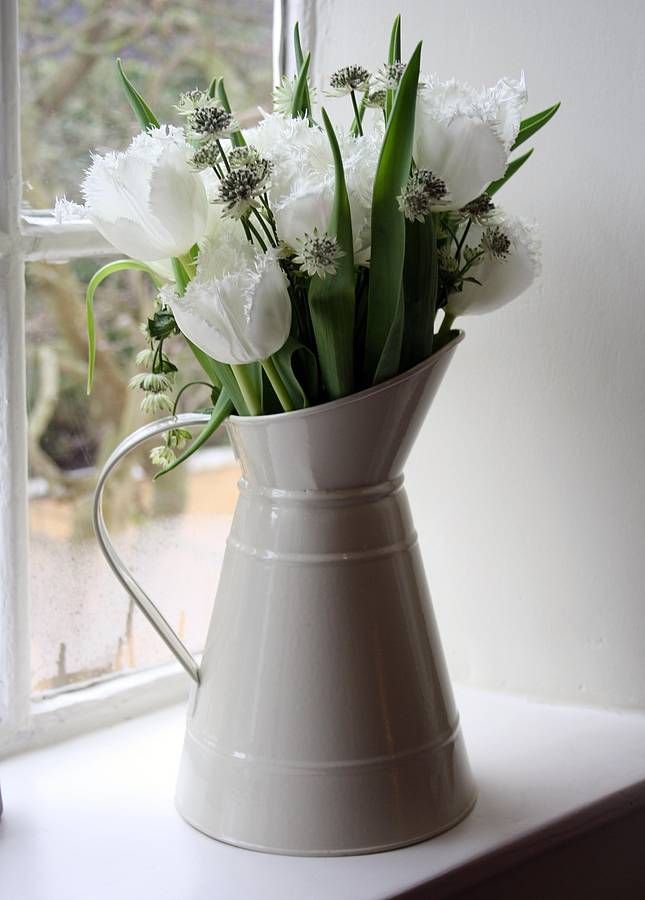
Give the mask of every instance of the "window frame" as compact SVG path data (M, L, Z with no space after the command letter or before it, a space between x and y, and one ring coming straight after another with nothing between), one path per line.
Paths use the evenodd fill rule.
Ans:
M145 670L113 676L90 684L58 691L35 701L31 693L30 616L28 581L28 500L25 319L25 263L31 261L63 262L72 258L114 256L114 248L105 241L90 222L59 224L50 210L23 210L20 139L19 0L4 0L0 5L0 316L0 502L0 757L55 741L175 702L186 695L190 681L176 662ZM300 15L302 36L314 37L312 4L305 0L274 0L273 27L273 58L274 80L284 71L294 22Z

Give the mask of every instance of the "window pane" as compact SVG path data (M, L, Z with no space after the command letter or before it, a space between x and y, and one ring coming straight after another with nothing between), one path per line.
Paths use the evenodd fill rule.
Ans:
M143 273L120 273L105 281L97 297L98 354L95 387L90 401L85 394L86 360L82 287L103 260L79 260L65 265L30 263L27 276L27 328L30 482L30 577L32 636L32 688L38 692L137 667L153 666L172 658L161 641L118 584L97 548L91 525L91 502L97 467L121 438L148 420L138 409L142 393L128 389L128 380L136 370L134 356L145 345L139 326L150 308L151 294ZM113 475L113 487L106 495L106 517L118 550L153 599L191 649L199 650L204 642L225 541L236 496L237 469L222 432L189 463L153 484L147 446L129 458ZM179 384L204 376L179 337L163 347L180 369ZM187 410L211 403L207 387L189 388Z
M248 125L258 118L258 104L269 109L272 80L272 0L66 0L20 0L24 202L35 209L51 207L57 194L79 201L78 185L89 159L88 151L124 148L137 128L116 77L114 59L121 55L127 70L162 122L177 121L173 108L181 91L208 86L214 74L224 76L231 102L242 125Z

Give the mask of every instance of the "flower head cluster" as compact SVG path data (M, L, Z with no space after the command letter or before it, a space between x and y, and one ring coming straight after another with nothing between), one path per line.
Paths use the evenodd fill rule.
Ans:
M433 174L429 169L418 169L410 177L402 193L398 199L398 204L405 217L411 221L424 221L425 217L435 208L445 203L447 198L447 192L445 182Z
M326 233L320 234L315 228L311 235L305 234L303 238L298 240L298 254L293 260L302 270L312 277L316 275L321 278L325 278L327 274L332 275L336 273L338 259L345 255L339 246L336 238Z
M506 259L511 249L511 241L509 237L500 226L495 226L490 228L486 228L481 239L481 248L492 257L499 260Z
M291 77L283 76L279 85L274 88L273 93L273 107L274 111L284 115L290 115L292 107L298 76ZM317 91L307 80L308 90L311 103L315 102Z
M259 153L255 147L249 145L245 145L240 147L236 147L230 150L228 157L229 164L233 168L252 165L258 162L261 158Z
M382 109L385 108L387 95L387 91L384 89L376 89L378 90L367 92L365 94L363 100L364 105L369 108L378 108Z
M491 198L488 194L484 193L467 204L458 211L466 218L477 224L485 224L491 220L494 216L495 210L495 205Z
M245 164L234 166L221 180L217 200L224 205L224 215L231 218L241 219L253 209L259 206L258 198L268 189L272 167L271 161L259 156Z
M168 469L176 460L175 450L181 450L192 436L189 430L182 428L174 428L165 433L163 444L152 448L149 455L151 462L162 469Z
M190 161L191 167L196 171L202 171L206 169L214 167L219 161L221 157L221 152L216 139L208 139L195 149Z
M364 92L368 91L369 86L370 74L368 70L362 66L354 64L339 69L333 73L330 79L330 89L329 94L335 96L341 96L354 91Z
M232 114L221 105L210 99L206 105L198 106L188 114L187 121L190 137L198 140L211 139L216 140L229 136L233 132L239 130L239 126Z
M396 90L406 67L405 63L399 62L395 62L383 65L375 74L372 80L375 87L384 90Z

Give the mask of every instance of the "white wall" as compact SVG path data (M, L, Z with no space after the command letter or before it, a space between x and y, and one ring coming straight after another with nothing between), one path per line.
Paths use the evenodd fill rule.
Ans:
M642 261L645 253L645 4L633 0L485 0L467 4L452 0L372 0L370 5L331 0L317 3L314 46L316 73L355 61L374 67L384 59L391 19L399 8L403 15L404 48L408 53L418 38L424 38L424 68L479 84L526 70L532 113L561 98L561 113L535 140L536 154L500 197L514 211L539 219L544 229L544 273L539 285L512 306L486 318L462 320L468 336L454 360L408 470L408 482L450 666L455 680L568 702L645 707L645 286ZM343 100L328 100L335 112Z

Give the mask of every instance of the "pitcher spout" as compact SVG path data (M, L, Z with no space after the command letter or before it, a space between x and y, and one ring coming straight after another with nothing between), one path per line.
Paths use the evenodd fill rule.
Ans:
M333 402L293 412L270 416L246 417L231 416L227 421L229 437L246 481L252 486L305 491L335 491L373 485L394 480L400 476L410 451L458 344L465 335L459 331L453 339L430 357L412 369L386 382Z

